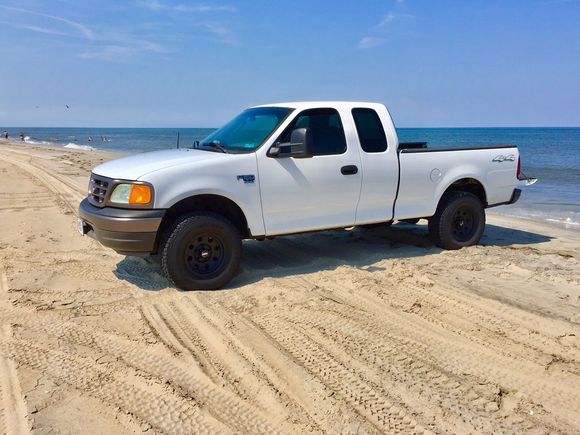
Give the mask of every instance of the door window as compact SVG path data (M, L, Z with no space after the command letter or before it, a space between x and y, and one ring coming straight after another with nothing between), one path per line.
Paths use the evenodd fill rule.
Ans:
M277 140L281 143L290 141L290 136L293 129L300 128L308 128L311 132L313 140L313 155L324 155L343 154L346 150L346 141L344 131L340 117L337 111L329 108L330 109L313 109L302 111Z
M354 108L352 112L362 150L368 153L375 153L387 151L388 146L384 129L379 117L374 110L367 108Z

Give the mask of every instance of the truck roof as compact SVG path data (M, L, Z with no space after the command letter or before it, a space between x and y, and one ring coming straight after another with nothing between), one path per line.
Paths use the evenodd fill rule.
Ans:
M286 107L303 110L305 109L327 107L339 109L350 109L355 107L374 108L372 109L385 108L385 105L381 103L369 102L343 101L297 101L293 102L284 102L254 106L255 107Z

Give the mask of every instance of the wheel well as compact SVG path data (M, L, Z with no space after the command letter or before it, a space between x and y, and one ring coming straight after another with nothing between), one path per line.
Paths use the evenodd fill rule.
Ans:
M441 197L440 201L451 192L462 191L471 193L478 197L482 203L485 208L487 205L487 201L486 194L485 190L483 186L478 180L471 178L463 178L452 183L446 190Z
M197 211L209 211L221 215L230 221L239 231L242 238L250 237L250 233L245 215L238 205L229 199L222 196L210 194L205 195L198 195L186 198L178 202L168 209L161 223L158 233L156 244L158 244L162 235L168 230L176 219L185 214Z

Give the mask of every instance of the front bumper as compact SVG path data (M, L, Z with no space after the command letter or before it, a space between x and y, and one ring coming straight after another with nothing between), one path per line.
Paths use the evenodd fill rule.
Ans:
M109 207L101 208L91 205L86 198L79 205L79 217L83 222L83 232L99 241L103 245L111 248L120 253L129 254L149 253L154 252L158 229L167 210L127 209L120 209Z

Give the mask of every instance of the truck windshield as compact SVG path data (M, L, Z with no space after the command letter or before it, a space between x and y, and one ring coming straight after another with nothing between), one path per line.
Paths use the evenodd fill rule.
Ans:
M202 141L198 147L219 152L245 153L254 151L262 144L293 110L289 108L273 107L261 107L249 109L243 112L224 126L217 130Z

